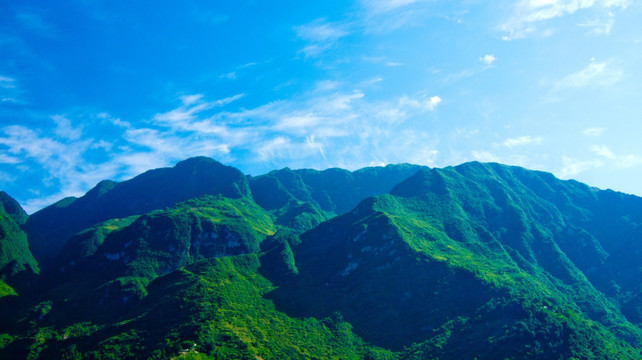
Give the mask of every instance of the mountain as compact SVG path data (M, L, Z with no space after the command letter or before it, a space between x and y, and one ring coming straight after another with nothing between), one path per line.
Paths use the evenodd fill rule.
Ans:
M151 170L132 179L118 183L111 181L103 181L81 198L67 198L31 215L26 222L25 227L34 256L40 262L51 260L64 247L66 240L77 232L106 220L142 214L157 209L161 209L205 194L220 194L227 197L236 198L251 195L246 176L238 170L208 158L198 157L179 162L175 167Z
M349 211L361 201L367 197L388 192L398 183L416 172L423 167L407 164L397 164L384 167L373 167L365 168L352 172L343 169L335 168L322 171L307 169L297 170L285 169L273 171L265 175L250 178L250 185L254 199L259 205L271 212L275 218L275 223L301 231L309 229L332 217Z
M357 170L280 170L252 178L205 157L180 162L175 168L152 171L123 183L104 182L79 199L65 201L33 215L24 223L43 252L44 233L58 234L59 245L30 287L18 296L0 296L0 359L25 358L101 359L462 359L636 359L642 356L642 287L640 282L642 240L642 198L557 179L551 174L498 164L470 163L440 169L403 165ZM72 224L69 215L80 216L85 225ZM37 223L50 226L58 221L56 229L38 228ZM140 194L126 191L133 181ZM154 196L153 189L166 189Z
M639 357L642 337L638 313L640 286L634 283L641 264L640 259L629 255L640 250L640 234L636 232L641 221L642 199L608 191L599 191L576 182L562 182L547 174L494 164L469 163L455 168L422 170L397 186L388 194L365 200L351 212L331 220L301 235L301 243L291 249L298 275L283 282L271 295L280 309L295 316L321 317L339 311L362 338L376 345L417 354L418 358L584 358L615 358L614 352L623 358Z
M0 211L8 215L15 223L19 225L23 225L26 221L28 217L26 213L16 200L11 197L6 193L4 191L0 191Z
M26 235L21 228L20 225L24 223L27 215L17 202L4 192L0 192L0 297L10 294L15 294L14 286L20 286L19 282L24 279L25 274L39 274L39 269L38 264L32 255L29 246Z

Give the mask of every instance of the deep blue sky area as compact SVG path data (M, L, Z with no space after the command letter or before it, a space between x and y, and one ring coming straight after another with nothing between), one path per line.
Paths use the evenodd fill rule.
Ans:
M576 179L598 187L642 195L641 95L642 91L642 4L627 0L597 0L463 1L419 0L171 2L84 0L40 1L0 1L0 188L14 197L31 213L66 196L81 196L102 179L125 180L151 168L170 166L190 156L206 155L255 176L281 167L322 169L332 167L357 168L404 162L440 167L476 160L503 163L551 172L562 179Z

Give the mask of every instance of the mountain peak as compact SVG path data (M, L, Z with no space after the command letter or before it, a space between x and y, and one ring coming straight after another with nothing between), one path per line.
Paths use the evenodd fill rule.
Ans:
M175 168L192 168L202 166L210 165L219 166L223 167L224 165L216 160L209 157L203 156L195 156L197 157L192 157L181 161L175 164Z
M237 169L220 163L208 157L195 157L180 162L173 167L150 170L129 180L118 183L108 180L102 181L85 195L60 207L58 203L37 212L28 219L26 226L34 255L39 261L53 256L61 250L68 238L78 231L108 219L125 217L144 213L171 206L181 202L204 195L220 195L232 198L251 197L250 185L244 174Z

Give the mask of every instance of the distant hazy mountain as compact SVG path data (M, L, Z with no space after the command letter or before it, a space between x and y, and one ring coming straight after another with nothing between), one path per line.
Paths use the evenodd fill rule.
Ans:
M642 357L642 198L593 188L574 181L561 181L550 174L497 164L469 163L440 170L405 164L349 172L338 168L323 171L283 169L253 178L208 158L191 158L172 168L153 170L123 183L102 182L80 199L65 199L27 218L15 201L3 200L4 211L0 211L1 230L14 235L2 238L0 250L20 248L7 257L38 274L38 265L29 254L29 247L42 262L40 274L16 293L10 283L0 282L0 358L121 359L125 358L246 359L634 359ZM21 223L30 238L27 245Z

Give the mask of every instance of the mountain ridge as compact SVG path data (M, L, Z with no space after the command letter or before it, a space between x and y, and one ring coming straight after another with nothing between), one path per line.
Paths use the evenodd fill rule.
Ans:
M165 169L153 170L133 179L141 197L120 189L123 183L103 181L79 199L65 199L23 223L31 242L34 224L58 223L58 252L42 263L35 280L15 293L0 284L6 295L0 298L0 358L73 355L77 358L255 358L418 359L502 358L563 359L631 359L642 355L642 288L637 280L642 274L642 198L555 178L552 174L493 163L472 162L441 169L404 164L357 170L328 169L324 171L281 169L254 178L208 158L195 158ZM68 217L93 206L97 209L72 227ZM173 184L175 188L158 195L158 190ZM36 248L45 232L36 233ZM116 210L101 207L111 202Z

